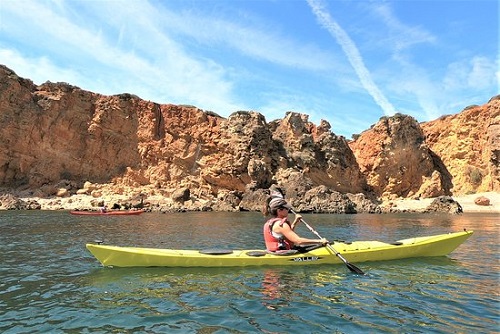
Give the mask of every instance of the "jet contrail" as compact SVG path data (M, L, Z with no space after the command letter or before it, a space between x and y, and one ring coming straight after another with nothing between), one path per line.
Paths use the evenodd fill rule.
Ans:
M319 1L313 0L307 0L308 3L319 22L337 41L340 45L359 78L363 87L367 90L374 100L381 108L386 116L391 116L396 112L394 107L386 98L373 81L369 72L365 66L362 58L355 44L348 35L329 14L326 10L323 9Z

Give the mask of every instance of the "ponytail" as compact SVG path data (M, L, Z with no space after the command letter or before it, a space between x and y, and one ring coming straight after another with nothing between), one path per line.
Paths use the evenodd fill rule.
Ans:
M271 214L269 204L272 198L271 196L267 196L265 203L262 208L262 210L261 210L264 216L267 216Z

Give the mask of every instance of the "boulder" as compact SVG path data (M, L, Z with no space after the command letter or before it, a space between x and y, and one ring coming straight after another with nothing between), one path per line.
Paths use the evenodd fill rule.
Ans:
M479 197L477 197L474 201L475 204L481 206L488 206L490 205L490 201L487 197L481 196Z
M432 212L442 212L447 213L460 214L464 212L460 204L451 197L449 196L441 196L434 199L430 205L423 211L427 213Z
M190 199L190 190L187 188L181 188L174 191L174 193L172 195L172 200L176 201L177 202L184 202Z

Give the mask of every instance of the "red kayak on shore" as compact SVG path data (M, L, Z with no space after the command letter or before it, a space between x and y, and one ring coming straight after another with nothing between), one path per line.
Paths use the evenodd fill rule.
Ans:
M143 210L126 210L128 211L112 210L103 212L101 211L90 211L78 210L74 210L69 212L71 213L69 214L76 215L105 215L103 216L112 215L137 215L141 214L145 211Z

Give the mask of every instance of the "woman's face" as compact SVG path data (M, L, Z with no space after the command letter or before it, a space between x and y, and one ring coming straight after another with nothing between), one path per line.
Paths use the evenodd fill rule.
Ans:
M281 218L287 217L288 215L288 209L286 208L278 208L277 211L277 216Z

